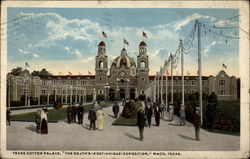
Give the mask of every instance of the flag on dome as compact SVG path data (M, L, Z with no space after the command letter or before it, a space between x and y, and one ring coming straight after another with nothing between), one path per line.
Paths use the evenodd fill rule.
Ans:
M92 75L93 74L89 71L88 70L88 75Z
M107 38L107 34L103 31L102 32L102 36L105 38Z
M226 69L227 69L227 67L223 62L222 67Z
M125 38L124 40L124 44L128 45L129 47L129 44L127 40Z
M142 35L143 33L143 37L147 38L147 34L143 31Z

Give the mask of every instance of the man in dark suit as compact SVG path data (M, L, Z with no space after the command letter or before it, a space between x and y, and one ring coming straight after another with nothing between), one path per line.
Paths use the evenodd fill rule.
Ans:
M201 123L201 119L199 111L199 107L198 109L197 107L193 117L193 124L195 128L195 136L197 141L199 141L200 140L199 135Z
M146 102L145 105L145 113L147 118L148 126L151 127L151 120L153 113L153 107L151 102L149 101L150 102Z
M76 106L74 104L72 107L72 122L75 123L76 123L76 117L77 113Z
M138 112L137 113L137 125L139 129L140 139L142 142L143 140L143 133L146 122L146 119L143 108L140 108Z
M95 122L97 118L95 109L93 108L95 107L92 107L89 112L88 116L88 120L90 120L90 126L89 130L91 130L92 126L94 131L96 128Z
M112 109L114 114L114 117L117 118L119 111L119 106L117 102L113 105Z
M7 108L6 113L6 120L9 126L10 124L11 126L10 119L10 115L11 113L9 108Z
M67 108L67 113L68 123L71 124L72 120L72 108L70 104Z
M82 125L83 117L84 112L84 108L82 104L80 104L77 108L78 124L81 125Z

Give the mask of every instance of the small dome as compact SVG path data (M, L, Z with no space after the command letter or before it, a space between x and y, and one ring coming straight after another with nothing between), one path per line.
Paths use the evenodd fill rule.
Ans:
M111 66L112 67L114 67L119 68L123 66L123 65L129 68L133 66L136 67L136 65L134 61L131 57L125 56L120 56L116 58L113 62Z
M145 42L143 41L138 45L141 46L147 46Z
M105 43L102 41L101 41L98 46L105 46Z

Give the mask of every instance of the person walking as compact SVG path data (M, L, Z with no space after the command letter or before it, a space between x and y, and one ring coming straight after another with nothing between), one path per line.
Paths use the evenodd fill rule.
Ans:
M103 130L104 128L104 119L105 113L103 109L104 108L99 107L96 114L97 114L97 126L98 130Z
M72 120L72 108L70 104L67 108L67 115L68 123L71 124Z
M10 116L11 112L9 108L7 108L6 113L6 120L9 126L11 125L10 120Z
M139 108L138 112L137 113L137 125L139 129L140 140L143 141L144 137L143 138L143 133L146 122L146 119L143 108Z
M159 106L156 106L155 109L154 114L155 112L155 122L158 127L160 124L160 111Z
M75 103L72 107L72 122L75 123L76 123L76 119L77 111Z
M115 118L117 118L119 111L119 106L117 102L116 101L112 108L114 115Z
M160 106L160 110L161 118L164 119L164 116L165 108L166 107L163 101Z
M185 126L185 107L182 103L181 105L181 108L179 112L180 116L180 126Z
M200 131L201 121L199 112L199 108L196 108L196 110L193 117L193 123L195 130L195 136L197 141L199 141L200 140L199 135Z
M41 127L41 110L37 110L37 114L36 112L35 116L36 130L37 133L40 133Z
M151 127L151 121L153 113L153 107L151 102L149 101L150 102L146 102L145 107L146 105L145 110L145 114L147 118L147 122L149 127Z
M96 115L96 111L94 107L95 106L92 106L89 112L88 116L88 120L90 120L90 126L89 130L91 130L92 127L94 131L96 128L95 122L97 118Z
M78 124L81 125L82 125L83 121L84 108L82 104L80 104L77 108Z
M169 121L173 121L174 107L173 103L171 102L169 106L169 110L170 108L169 113Z
M47 108L43 108L43 110L41 112L41 134L48 134L48 128L47 113L48 112Z

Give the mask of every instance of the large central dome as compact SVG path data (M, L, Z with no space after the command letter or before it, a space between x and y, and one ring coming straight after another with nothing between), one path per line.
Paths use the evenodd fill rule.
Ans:
M136 67L136 63L135 62L131 57L127 56L127 52L125 48L123 48L121 52L121 55L114 59L113 63L112 63L111 67L117 67L115 68L125 67L129 68L133 66Z

